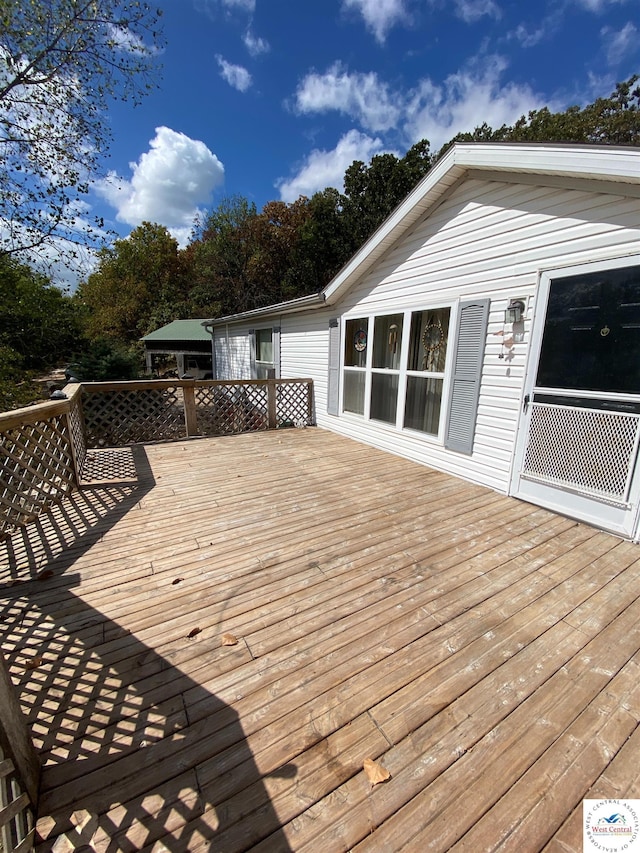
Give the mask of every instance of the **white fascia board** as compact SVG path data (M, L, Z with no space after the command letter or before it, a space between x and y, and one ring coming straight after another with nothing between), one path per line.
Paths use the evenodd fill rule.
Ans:
M224 316L202 321L202 325L209 329L216 326L237 323L302 311L312 308L322 307L325 303L324 293L320 292L279 303L251 310L233 315Z
M640 152L637 148L625 147L567 144L521 143L467 144L457 143L456 147L456 162L471 169L482 169L568 177L615 181L627 183L640 183Z
M456 143L434 166L407 197L390 215L327 286L324 291L327 304L335 303L359 278L363 276L386 251L439 201L447 190L469 172L504 172L618 182L640 184L640 149L567 144L521 143Z

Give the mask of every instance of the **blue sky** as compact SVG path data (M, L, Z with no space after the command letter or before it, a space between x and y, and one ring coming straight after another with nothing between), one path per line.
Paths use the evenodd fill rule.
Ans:
M345 168L355 159L368 161L374 154L389 150L401 155L415 142L426 137L435 151L458 131L470 130L484 121L495 127L512 122L526 111L546 105L558 110L609 94L615 83L640 70L640 0L405 0L159 0L164 12L164 46L160 87L137 108L122 103L111 107L109 115L114 138L109 161L110 179L96 186L89 202L123 237L144 220L162 223L185 245L195 214L218 204L224 196L244 195L259 207L271 199L292 200L332 185L340 189Z

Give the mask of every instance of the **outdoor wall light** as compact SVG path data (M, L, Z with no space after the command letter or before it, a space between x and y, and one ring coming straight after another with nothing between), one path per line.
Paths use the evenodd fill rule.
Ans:
M522 320L525 306L524 302L519 299L511 299L508 304L505 314L505 323L518 323Z

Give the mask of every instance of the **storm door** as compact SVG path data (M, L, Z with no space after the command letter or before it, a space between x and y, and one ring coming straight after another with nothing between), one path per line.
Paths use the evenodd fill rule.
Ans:
M540 288L511 490L518 496L623 535L632 537L637 513L640 479L636 474L640 429L640 265L620 266L621 260L597 271L582 272L574 269L543 276Z

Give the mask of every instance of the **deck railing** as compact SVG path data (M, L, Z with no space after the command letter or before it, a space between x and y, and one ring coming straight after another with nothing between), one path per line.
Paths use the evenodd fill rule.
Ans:
M28 730L20 709L4 659L0 653L0 852L5 853L26 853L33 848L40 769L39 761L33 748Z
M0 538L6 538L80 486L88 449L207 435L228 435L241 432L313 425L312 380L211 381L181 380L75 384L65 386L65 398L6 413L0 414ZM38 788L39 765L13 691L7 668L0 654L0 853L24 853L32 849Z
M10 535L16 528L29 522L80 485L87 449L201 436L228 435L243 432L313 424L312 380L306 379L243 381L160 380L104 383L82 383L65 386L66 399L44 403L0 415L0 537Z

